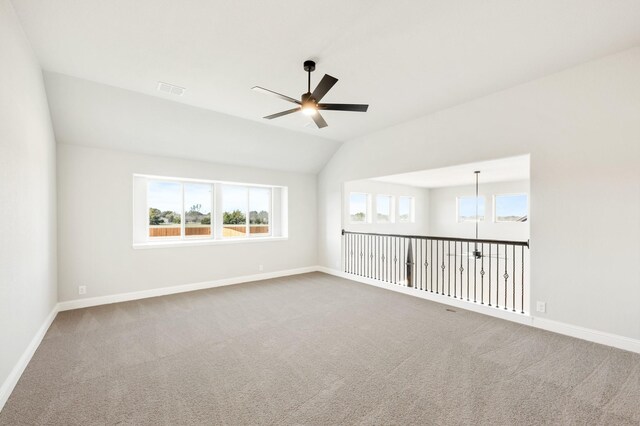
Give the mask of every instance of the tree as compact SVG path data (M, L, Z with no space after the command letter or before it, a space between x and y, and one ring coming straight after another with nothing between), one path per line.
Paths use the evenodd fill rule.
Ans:
M268 212L267 212L263 210L259 212L255 211L251 211L250 214L250 224L256 224L258 225L263 224L267 224L269 223L268 216Z
M206 225L210 225L211 223L211 219L210 215L203 217L201 221L201 224Z
M160 210L156 208L149 208L149 225L159 225L163 223L162 218L162 214Z
M191 207L189 211L192 213L200 213L202 206L201 204L196 204L192 206Z
M239 210L235 210L231 212L224 212L223 215L223 223L226 224L245 224L246 222L246 215Z

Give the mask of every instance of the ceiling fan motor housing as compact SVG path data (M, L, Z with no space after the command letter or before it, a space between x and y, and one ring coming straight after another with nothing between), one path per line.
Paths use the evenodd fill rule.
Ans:
M308 60L304 62L303 67L306 73L307 72L311 72L315 71L316 65L316 63L315 62L311 60Z

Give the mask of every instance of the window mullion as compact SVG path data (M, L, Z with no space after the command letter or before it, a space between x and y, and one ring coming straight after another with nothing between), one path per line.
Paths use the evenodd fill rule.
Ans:
M184 203L185 205L185 198L184 183L182 183L181 186L182 209L181 218L181 239L184 240L185 238L185 220L186 222L185 208Z

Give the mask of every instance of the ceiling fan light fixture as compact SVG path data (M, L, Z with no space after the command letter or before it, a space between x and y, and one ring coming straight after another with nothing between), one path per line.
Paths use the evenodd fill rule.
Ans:
M326 73L313 91L311 91L311 74L315 69L315 62L309 60L304 62L304 69L307 74L307 92L304 93L299 100L293 98L255 85L252 89L258 91L274 96L291 103L297 104L297 107L263 117L270 120L301 111L305 115L311 117L314 122L319 129L329 126L321 115L320 110L363 112L367 112L368 105L364 104L347 104L325 103L319 103L331 88L337 83L338 79L327 74Z
M317 112L317 106L312 103L308 103L303 105L301 109L303 113L304 114L308 116L312 116L316 114Z

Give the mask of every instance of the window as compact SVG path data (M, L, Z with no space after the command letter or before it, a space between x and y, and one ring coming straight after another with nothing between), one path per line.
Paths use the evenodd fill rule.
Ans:
M223 237L245 237L249 236L253 237L266 236L270 235L271 189L262 187L252 187L233 185L222 185L222 192L223 214ZM249 219L247 223L247 216Z
M388 223L393 221L392 211L393 197L386 195L376 195L376 221L379 223Z
M485 214L485 199L481 196L477 198L477 218L476 215L476 196L469 197L457 197L457 222L468 222L483 221Z
M210 237L212 234L212 215L213 193L213 186L209 184L186 183L184 186L184 200L185 222L185 236L189 238L197 238Z
M222 237L247 237L247 224L246 215L248 207L248 188L243 186L223 185L222 188L223 229Z
M369 195L364 193L350 193L349 208L350 221L353 223L364 223L368 222L368 205Z
M176 238L181 236L182 210L182 184L173 182L154 181L149 183L147 199L148 201L148 236L152 238Z
M528 196L525 194L506 194L504 195L496 195L494 198L494 222L526 222L528 219Z
M260 236L269 235L270 233L269 221L271 200L271 190L266 188L249 188L249 212L250 236Z
M412 223L415 221L414 204L414 197L406 196L400 196L398 202L398 221L405 223Z
M286 187L258 185L250 185L211 181L198 181L190 179L164 178L134 174L134 246L161 245L190 242L199 243L246 238L251 239L263 239L267 237L287 237L287 214L288 192Z

